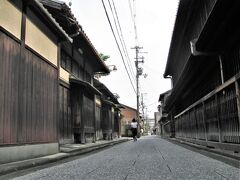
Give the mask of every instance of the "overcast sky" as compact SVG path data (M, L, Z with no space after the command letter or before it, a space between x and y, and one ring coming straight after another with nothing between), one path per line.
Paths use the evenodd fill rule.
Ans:
M139 54L145 57L145 63L142 65L144 73L148 74L145 79L142 75L140 78L140 93L143 93L143 99L148 111L148 117L153 117L153 113L157 111L157 109L159 94L165 92L171 88L170 80L163 78L174 24L179 0L135 0L137 33L138 37L138 45L143 47L142 52L149 52L146 54ZM125 69L119 52L109 25L101 0L72 0L72 4L71 8L75 16L92 43L99 53L103 53L110 56L106 63L108 65L117 65L117 71L111 73L109 76L101 77L100 81L104 83L113 93L117 93L120 97L119 102L126 105L136 108L136 95L132 87ZM135 51L131 48L136 45L134 29L131 13L129 6L129 1L130 1L133 8L133 0L115 0L114 1L121 27L123 36L130 59L132 67L135 73ZM108 4L108 0L104 0L109 15L114 28L114 23L110 9ZM67 3L71 0L65 0ZM117 35L116 30L115 33ZM136 87L135 82L134 85Z

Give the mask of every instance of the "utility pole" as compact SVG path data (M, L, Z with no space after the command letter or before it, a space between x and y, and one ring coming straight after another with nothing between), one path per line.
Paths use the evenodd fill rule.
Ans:
M144 96L148 94L146 93L141 93L141 100L142 114L143 120L145 120L145 107L146 109L144 102Z
M143 74L143 69L139 67L139 63L144 63L144 57L140 57L138 56L140 48L141 50L142 48L143 47L136 46L133 48L131 49L135 49L136 53L135 63L136 69L136 81L137 93L136 97L137 95L137 120L138 124L140 124L139 111L139 76ZM139 129L138 127L138 135L139 137L140 128L138 125Z
M144 120L144 108L143 97L143 93L141 93L141 102L142 112L142 116Z

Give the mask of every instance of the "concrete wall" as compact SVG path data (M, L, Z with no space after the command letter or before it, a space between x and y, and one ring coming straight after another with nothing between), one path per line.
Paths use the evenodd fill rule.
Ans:
M59 152L59 147L58 143L48 143L46 144L42 144L28 145L14 146L4 147L0 147L0 164L2 164L12 162L29 159L44 156L54 154Z

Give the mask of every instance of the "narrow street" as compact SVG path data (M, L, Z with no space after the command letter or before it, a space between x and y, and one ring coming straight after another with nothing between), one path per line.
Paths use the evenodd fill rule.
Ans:
M225 179L238 180L240 175L239 169L219 161L200 154L187 149L160 138L157 136L148 136L140 138L137 142L130 141L99 152L84 157L79 159L56 166L40 170L34 173L26 175L21 177L15 178L16 180L37 179L105 179L113 180L120 179L122 180L139 179L145 180L150 179L208 179Z

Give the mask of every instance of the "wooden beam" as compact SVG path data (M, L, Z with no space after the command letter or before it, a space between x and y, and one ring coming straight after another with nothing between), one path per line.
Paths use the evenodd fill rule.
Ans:
M239 130L240 128L240 93L238 81L235 81L236 96L237 102L238 116L239 126Z

